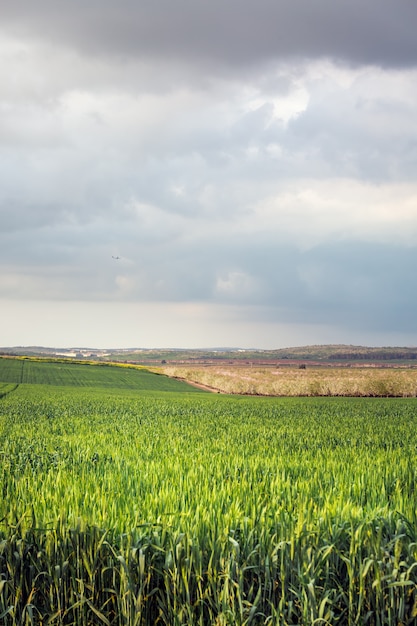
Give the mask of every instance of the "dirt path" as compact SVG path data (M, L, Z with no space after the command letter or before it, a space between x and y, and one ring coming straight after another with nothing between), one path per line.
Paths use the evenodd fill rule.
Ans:
M194 387L207 391L212 392L210 393L224 394L225 392L220 389L192 381L188 379L180 377L176 377L174 376L173 378L180 381L184 382Z

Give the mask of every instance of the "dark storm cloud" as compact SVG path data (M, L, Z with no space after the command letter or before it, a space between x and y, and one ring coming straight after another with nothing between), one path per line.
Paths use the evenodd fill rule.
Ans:
M177 59L189 63L205 61L208 65L235 66L263 63L268 60L299 57L329 57L353 64L370 64L388 67L413 66L417 63L417 39L414 34L417 21L417 5L414 1L374 0L365 3L358 0L347 2L336 0L236 0L197 2L190 0L130 1L90 0L86 1L44 0L36 2L14 2L2 7L2 27L13 33L45 39L79 49L87 53L108 56Z

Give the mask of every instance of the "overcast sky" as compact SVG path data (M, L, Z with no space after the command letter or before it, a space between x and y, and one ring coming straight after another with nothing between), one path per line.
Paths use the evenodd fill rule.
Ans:
M307 344L417 345L417 1L411 0L178 0L19 0L0 7L0 346L39 345L62 347L193 347L226 346L275 348Z

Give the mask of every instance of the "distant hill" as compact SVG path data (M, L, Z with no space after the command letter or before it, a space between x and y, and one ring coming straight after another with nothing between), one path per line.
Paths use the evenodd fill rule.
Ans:
M75 347L71 348L53 348L37 346L0 348L0 355L23 356L60 357L67 358L144 363L152 363L171 362L180 363L247 362L258 363L304 361L321 363L374 362L404 362L417 363L417 347L371 347L337 344L335 345L315 345L268 350L229 348L190 349L142 349L138 348L122 349L100 349Z
M354 360L370 360L374 361L397 360L417 360L417 347L372 347L348 345L340 345L315 345L291 348L273 351L280 358L333 361Z

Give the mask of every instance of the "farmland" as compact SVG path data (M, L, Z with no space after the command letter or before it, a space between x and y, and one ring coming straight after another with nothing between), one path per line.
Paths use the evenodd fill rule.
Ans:
M224 393L233 393L249 395L288 396L403 397L417 397L417 369L404 367L393 368L357 367L352 368L332 367L316 367L304 364L304 369L297 366L287 367L243 366L230 365L200 366L179 366L167 365L153 368L153 371L164 373L168 376L196 383Z
M268 398L209 394L142 369L0 358L0 486L3 496L0 506L0 617L5 626L21 624L164 624L168 625L353 624L414 624L417 617L417 471L416 400L412 398Z
M73 363L66 361L49 361L33 359L0 359L0 381L7 383L43 384L76 387L133 389L137 391L178 391L185 390L192 392L192 387L163 376L156 376L145 369L132 366L122 366L114 367L106 365Z

